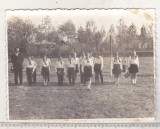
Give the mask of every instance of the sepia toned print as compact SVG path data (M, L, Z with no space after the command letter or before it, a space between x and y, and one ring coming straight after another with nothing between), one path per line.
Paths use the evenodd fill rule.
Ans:
M155 9L115 9L71 10L60 10L24 10L6 11L7 23L8 58L9 111L9 120L31 120L64 119L98 119L121 118L154 118L155 112L154 94L155 90L154 83L154 62L155 24Z

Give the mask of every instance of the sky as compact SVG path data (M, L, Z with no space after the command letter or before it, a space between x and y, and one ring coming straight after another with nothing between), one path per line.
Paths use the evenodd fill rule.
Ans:
M18 17L20 17L24 19L30 19L35 25L39 25L41 22L43 17L47 16L51 16L50 17L52 21L52 25L56 28L58 28L58 26L62 24L68 20L72 20L72 21L75 25L77 30L79 27L80 26L85 27L86 20L87 21L92 19L96 22L97 28L98 29L100 29L103 25L107 33L109 31L110 27L113 23L114 27L116 27L120 18L123 18L127 26L131 25L133 22L137 27L137 28L140 33L140 27L141 29L142 25L148 26L152 24L155 25L155 9L106 9L100 9L82 10L78 9L72 10L65 10L58 9L54 10L14 10L10 10L6 11L6 16L7 20L15 16Z

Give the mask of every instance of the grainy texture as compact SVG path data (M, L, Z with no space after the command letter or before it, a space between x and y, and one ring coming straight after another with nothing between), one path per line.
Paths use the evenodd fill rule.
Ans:
M85 87L80 87L79 80L79 75L77 78L77 84L74 86L69 86L67 78L65 80L65 86L56 86L57 77L56 77L54 69L54 65L55 59L51 59L52 63L51 74L51 81L48 87L42 87L42 76L40 75L39 62L38 64L38 75L37 84L33 86L27 86L25 71L24 74L24 86L14 86L13 81L13 73L9 73L9 115L10 119L32 120L35 119L73 119L96 118L139 118L154 117L155 108L154 99L155 88L154 83L154 72L153 57L140 57L140 70L138 76L138 81L136 86L131 85L129 77L128 79L124 78L123 73L120 80L120 85L116 87L113 83L113 77L109 77L109 58L105 58L104 65L104 78L105 82L104 85L94 85L94 76L92 80L93 80L92 88L89 92ZM36 59L38 63L41 59Z

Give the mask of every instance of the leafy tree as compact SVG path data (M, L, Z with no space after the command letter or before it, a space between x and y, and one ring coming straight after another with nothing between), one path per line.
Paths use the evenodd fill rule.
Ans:
M86 22L86 30L85 31L86 39L85 43L89 45L93 45L94 43L94 36L96 32L97 27L95 21L94 20L90 20Z
M153 24L148 25L150 26L142 26L141 30L141 36L140 34L141 39L140 37L142 44L142 49L151 50L153 50ZM144 31L143 33L142 31L143 29Z
M63 43L68 45L70 47L71 51L74 51L72 45L76 36L76 30L75 26L71 20L69 20L67 21L60 26L59 25L58 32L61 42L59 43L63 44Z
M49 41L57 44L60 43L60 38L57 31L54 29L48 34L47 39Z
M87 46L85 44L86 40L86 36L85 31L82 27L81 25L77 31L77 38L80 44L81 52L85 49L83 47L84 45Z
M153 50L153 24L149 25L147 33L147 34L148 48L149 50Z
M100 50L99 45L103 43L105 39L105 35L106 33L104 27L103 25L100 31L96 31L94 35L94 44L97 52L98 51Z
M80 43L85 43L86 39L85 31L82 27L81 25L77 31L77 38Z
M91 45L93 46L92 51L93 49L93 48L97 51L101 50L100 49L100 44L102 44L105 40L105 36L106 34L104 26L102 26L100 30L97 30L97 27L95 22L93 21L95 20L88 20L90 21L86 21L86 27L84 30L81 25L77 32L77 35L79 42L84 44L88 46L92 46Z
M67 36L68 39L72 39L75 38L76 34L76 30L75 26L71 20L69 20L63 24L60 26L59 25L58 32L62 37L64 36Z
M51 18L49 16L45 16L47 17L42 18L42 23L39 25L37 31L38 29L37 41L43 42L41 41L46 40L46 42L49 41L47 42L52 42L54 37L52 39L51 37L51 33L53 37L53 33L56 34L54 32L55 30L51 23ZM45 54L47 54L50 49L47 47L47 44L45 44ZM38 44L37 47L38 52L40 48Z
M127 43L127 48L132 50L137 48L138 44L137 39L137 30L136 26L132 23L129 27L128 30Z
M42 18L42 23L38 26L38 30L45 35L45 40L47 40L47 35L48 37L49 32L51 32L53 28L51 22L51 18L49 16L45 16L47 17Z
M35 38L35 27L30 20L24 20L18 17L12 17L12 18L8 20L8 28L7 26L8 39L9 49L13 49L15 47L20 47L21 51L24 53L28 52L27 51L26 49L27 49L28 44L34 40Z
M143 49L147 48L147 43L146 42L147 36L146 38L147 34L146 31L146 27L143 25L141 28L140 40L141 44L141 49Z

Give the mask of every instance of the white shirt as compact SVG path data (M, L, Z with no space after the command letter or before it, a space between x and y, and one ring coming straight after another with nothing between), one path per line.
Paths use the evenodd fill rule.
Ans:
M120 57L117 58L119 59L115 59L115 57L113 57L113 65L116 64L120 64L120 68L122 69L122 62Z
M94 64L101 64L101 69L103 69L103 58L100 56L97 58L98 57L94 58Z
M37 64L36 61L32 60L35 70L37 68Z
M80 66L81 64L82 66L85 59L85 57L80 57L79 62Z
M138 56L133 58L131 56L129 59L129 65L134 64L136 64L139 68L139 60Z
M15 53L15 56L18 56L19 54L19 52Z
M68 58L67 67L71 67L75 68L75 67L76 63L75 65L76 62L72 59L69 60Z
M51 62L50 59L46 59L46 61L43 60L42 63L42 67L50 67Z
M27 61L26 68L34 68L34 63L31 59L31 61Z
M93 70L93 60L90 58L87 59L87 58L83 61L82 70L83 71L84 71L84 67L87 66L91 66L92 68L92 72Z
M57 68L64 68L65 70L65 63L62 61L61 63L59 60L56 62L56 66L55 69L57 73Z
M79 58L77 56L76 58L72 58L72 59L75 64L79 64Z
M94 57L92 56L90 57L89 57L92 61L93 65L94 63Z
M126 58L123 58L122 60L122 64L125 65L127 65L127 62Z

